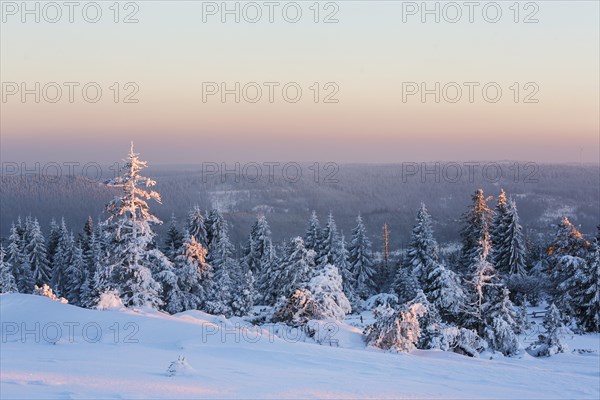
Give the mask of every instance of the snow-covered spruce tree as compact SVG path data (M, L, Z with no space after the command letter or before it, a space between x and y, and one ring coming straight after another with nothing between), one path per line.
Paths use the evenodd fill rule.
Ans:
M488 261L489 251L489 242L482 241L481 246L482 250L479 261L473 265L473 271L468 282L471 300L465 323L468 328L476 330L479 335L483 335L485 326L485 311L489 304L493 302L495 293L494 289L499 285L496 271L492 264Z
M552 270L561 257L565 255L569 255L575 257L586 258L590 244L583 236L575 226L571 223L567 217L563 217L559 225L558 225L556 234L552 242L547 249L549 268Z
M267 305L274 305L277 300L279 295L278 291L280 279L284 275L283 271L285 258L288 253L289 242L285 241L276 247L270 242L268 252L263 257L263 269L261 274L256 279L255 284L257 288L255 301L261 302ZM243 268L248 272L253 273L249 268Z
M18 291L22 293L31 293L34 285L33 274L31 270L28 258L25 253L25 247L24 240L17 225L13 223L10 230L9 243L7 250L7 261L12 267L13 274L16 280Z
M63 219L61 222L59 229L59 237L55 253L53 258L51 284L53 291L59 296L64 296L67 291L67 284L66 271L71 262L74 246L74 241L73 237L69 232Z
M197 242L194 236L187 236L175 260L175 272L178 278L178 284L182 294L181 307L174 307L179 309L179 311L195 309L202 309L203 305L207 298L207 293L213 274L212 268L206 261L207 250L201 244Z
M207 234L206 230L205 219L201 210L197 204L189 211L187 223L186 227L187 229L187 233L191 236L205 248L207 247Z
M493 247L493 258L495 266L499 274L504 277L512 275L517 275L524 276L526 272L526 265L525 261L526 257L525 241L519 219L516 204L513 200L507 201L503 190L498 199L491 238Z
M393 290L397 295L400 303L406 303L415 297L421 287L417 278L413 272L411 266L403 262L398 264L398 266L392 286Z
M3 247L0 244L0 293L11 293L18 292L18 290L15 279L13 273L11 264L4 259L6 255Z
M351 305L343 291L342 283L342 279L336 266L331 264L326 264L313 276L308 284L308 288L313 295L315 306L316 318L321 319L331 319L342 320L346 315L352 311Z
M570 221L567 217L563 217L562 222L558 225L556 234L552 242L547 249L547 273L550 277L552 284L548 288L549 293L556 299L562 296L564 288L559 287L564 286L566 281L573 281L575 270L572 268L568 268L565 264L564 256L576 257L580 260L585 260L588 256L588 252L590 244ZM557 305L562 312L571 313L567 310L562 308L564 305L564 301L558 300ZM572 260L571 265L580 264L582 262Z
M86 267L85 265L83 252L80 242L74 245L72 256L70 262L65 271L66 283L64 297L68 300L70 304L81 306L81 294Z
M309 219L304 239L304 242L307 249L315 251L316 255L320 253L320 247L321 239L322 231L321 233L320 223L317 216L316 211L312 211L311 215Z
M430 303L422 290L418 290L415 298L408 303L411 304L420 304L427 310L418 319L421 332L417 346L420 349L443 349L445 338L443 337L444 327L441 317L437 308L434 304Z
M294 237L287 247L287 252L282 259L280 263L280 267L274 272L271 286L272 294L275 299L282 297L288 298L296 289L304 288L315 272L314 251L306 249L302 237Z
M244 261L248 269L255 275L262 276L263 268L268 261L269 256L269 251L271 248L271 231L265 216L264 215L260 215L252 226L249 238L245 251Z
M346 245L345 236L342 234L340 243L341 247L339 256L335 263L342 278L343 291L351 305L353 310L357 310L360 302L358 297L355 292L356 284L356 278L353 273L351 267L349 260L349 253Z
M231 317L233 312L231 306L233 299L233 291L237 289L234 282L233 276L236 261L231 259L227 259L216 270L208 288L204 308L206 312L217 315L224 315L227 317Z
M224 265L227 267L232 278L231 303L230 305L233 315L238 316L244 316L249 314L254 305L254 301L257 296L255 288L255 281L251 271L243 271L240 262L232 258L228 258Z
M571 318L579 318L582 314L582 301L581 290L586 280L586 276L588 273L588 266L585 259L574 256L565 255L561 257L555 265L551 278L556 285L556 290L553 291L553 301L562 313Z
M475 263L480 262L483 251L484 244L490 247L490 224L492 220L492 213L487 204L488 198L485 197L482 189L478 189L472 197L472 203L463 215L462 220L464 225L461 231L462 245L460 264L461 270L464 275L469 276L473 271Z
M42 233L39 223L37 219L33 219L28 225L28 231L26 235L28 242L25 248L26 253L29 258L29 262L33 273L33 278L36 285L40 286L50 281L50 270L47 259L47 255L46 240Z
M177 253L179 249L183 243L183 235L180 231L178 227L177 220L173 212L169 225L163 249L164 254L168 257L170 261L174 261Z
M147 167L147 162L140 160L138 154L134 152L132 144L124 166L121 171L121 175L108 182L110 186L116 187L122 190L121 196L117 196L107 205L106 210L110 215L106 222L106 230L111 240L109 247L110 261L110 266L112 270L111 282L118 290L124 305L130 307L149 307L158 308L162 303L160 297L161 288L152 275L152 267L150 258L151 248L155 234L151 226L162 222L150 212L147 200L154 200L160 203L160 195L155 191L145 189L155 185L155 181L140 175L141 171Z
M417 214L415 224L412 230L411 236L404 261L405 268L409 268L417 278L422 286L427 275L433 270L435 265L439 260L438 251L438 245L433 236L431 217L426 208L423 202Z
M498 351L507 356L511 356L517 354L519 347L517 332L522 332L524 329L521 320L510 299L508 289L504 288L496 301L487 305L485 313L486 326L484 332L484 336L491 350Z
M557 307L553 304L551 304L544 319L543 325L547 333L539 335L538 340L530 345L526 350L531 355L537 357L548 357L560 353L567 352L568 348L562 340L564 336L572 334L572 332L564 325L562 316Z
M349 258L350 268L355 278L356 283L355 292L360 298L365 299L374 294L376 288L373 279L375 272L373 268L373 264L371 248L371 243L367 235L366 229L361 218L360 214L357 218L357 225L352 231L352 239L349 248Z
M447 268L442 263L436 263L434 267L424 281L423 289L429 301L437 308L443 320L449 323L458 323L467 303L467 297L461 284L460 277L454 272Z
M383 349L404 352L410 351L415 349L421 335L421 331L418 319L424 315L426 311L425 307L420 304L417 303L413 304L405 304L398 311L388 306L383 306L377 307L374 311L375 323L366 328L365 333L366 333L365 340L368 345Z
M317 256L316 263L318 265L334 264L339 257L341 250L341 242L336 223L333 216L330 212L326 226L323 230L321 240L319 246L319 252Z
M52 273L52 267L54 264L54 256L56 252L57 247L60 236L60 226L53 217L50 223L49 233L48 233L46 246L47 252L47 257L48 263L50 270L50 276Z
M208 262L216 269L230 258L234 257L235 248L229 238L228 224L221 214L218 210L212 210L209 214L208 222L210 222L207 229L208 245Z
M87 250L84 254L84 268L81 287L81 306L87 308L95 308L99 300L101 291L106 289L107 278L109 274L105 274L106 279L103 283L96 282L95 278L104 268L101 241L97 236L102 233L99 226L94 228L90 237Z
M587 273L584 275L579 292L579 295L577 300L581 307L580 318L580 322L583 328L588 332L600 332L600 226L599 224L597 237L594 242L587 261Z

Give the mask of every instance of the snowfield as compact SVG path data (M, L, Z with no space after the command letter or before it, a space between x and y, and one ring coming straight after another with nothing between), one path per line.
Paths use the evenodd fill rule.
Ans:
M281 326L254 327L238 318L228 319L196 311L189 311L172 316L151 310L90 310L56 302L44 297L20 294L0 295L0 315L2 326L0 365L0 398L91 398L345 398L501 398L596 399L600 397L600 335L577 336L567 340L570 352L549 358L533 358L526 354L519 358L475 359L441 351L417 351L407 354L394 354L364 347L360 328L347 324L319 323L315 336L323 345L303 335L298 336ZM174 376L168 376L167 368L181 356L186 359L172 368ZM349 323L355 324L358 318L354 315ZM584 348L590 351L570 351Z

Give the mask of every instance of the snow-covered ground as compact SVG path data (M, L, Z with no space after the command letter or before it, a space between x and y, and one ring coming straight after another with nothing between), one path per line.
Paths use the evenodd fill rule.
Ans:
M0 296L0 315L2 326L2 339L0 357L0 398L361 398L573 398L600 398L600 337L596 335L577 336L567 340L570 349L589 349L593 352L570 352L549 358L533 358L525 354L521 358L475 359L440 351L418 351L408 354L396 354L365 348L361 338L360 318L355 315L342 324L321 323L315 336L322 344L279 326L253 327L240 319L226 319L195 311L171 316L153 311L113 310L98 311L79 308L38 296L11 294ZM186 360L176 367L174 377L165 373L171 363L182 355ZM369 322L370 313L364 313L363 324Z

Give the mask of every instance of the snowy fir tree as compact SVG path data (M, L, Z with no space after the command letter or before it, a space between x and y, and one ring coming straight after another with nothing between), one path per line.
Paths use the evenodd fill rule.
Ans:
M174 261L175 258L179 249L183 243L183 235L180 231L178 227L177 220L173 213L169 224L164 245L163 251L165 255L170 259L168 260Z
M229 259L219 266L214 274L213 278L210 282L211 286L208 288L208 292L206 296L207 300L205 303L204 310L212 314L219 315L224 315L231 318L233 311L231 306L233 301L233 291L236 289L234 279L236 265L236 261Z
M462 245L460 265L464 274L469 275L473 270L475 264L480 262L484 246L487 246L489 251L490 242L490 226L492 219L492 213L487 204L488 198L485 197L482 189L478 189L472 197L472 204L463 215L462 220L464 225L461 231Z
M356 219L357 225L352 231L352 239L349 248L349 257L350 269L354 276L356 283L355 292L360 298L365 299L375 293L375 284L373 280L375 272L373 265L371 247L371 243L367 235L366 229L361 218L360 214Z
M155 185L155 181L140 175L141 171L147 167L147 163L140 160L138 154L134 152L132 144L124 166L121 171L121 175L109 181L109 185L123 190L121 196L117 196L108 204L106 209L109 215L106 229L111 238L110 249L112 275L111 280L118 290L124 305L135 307L147 307L158 308L162 302L160 298L161 288L152 275L152 266L149 257L155 234L151 226L162 222L150 212L147 200L154 200L160 204L160 196L156 191L146 189Z
M320 253L320 249L321 237L322 234L319 220L315 211L312 211L311 215L309 219L304 239L304 242L307 249L315 251L316 255Z
M308 288L313 295L315 306L315 317L319 319L333 319L340 320L344 319L345 315L352 311L351 305L343 291L342 280L337 267L331 264L326 264L323 268L319 268L318 272L311 278L308 284Z
M359 299L355 292L356 286L356 278L353 273L349 260L349 252L347 249L345 237L342 233L340 243L340 252L335 263L342 278L343 291L351 305L353 310L357 309L359 304Z
M228 224L221 214L218 210L212 210L209 214L207 229L208 245L208 260L211 265L216 268L234 256L235 248L231 242L229 236Z
M543 324L546 331L544 334L539 335L538 340L530 345L527 349L527 352L534 357L548 357L560 353L566 352L569 349L563 341L564 337L573 333L563 324L563 317L557 307L553 304L551 304L544 319Z
M314 251L306 249L302 237L297 237L292 239L286 248L286 252L279 263L278 268L272 271L269 290L268 294L266 298L271 302L282 297L287 298L297 289L304 288L315 272L315 255Z
M199 206L195 205L190 211L188 215L187 226L187 233L192 237L205 248L207 247L207 235L205 223L205 219Z
M482 250L479 261L473 265L473 271L471 274L471 278L468 282L470 292L471 302L469 306L467 327L475 330L482 336L485 325L485 311L489 303L493 302L495 293L493 289L498 285L497 273L492 264L488 261L489 251L489 242L482 240L481 246Z
M418 279L420 284L422 285L426 276L430 273L439 260L438 251L438 245L433 236L431 217L426 208L422 202L421 206L417 214L416 221L412 231L404 262L405 268L412 270L412 272Z
M400 303L405 303L414 298L421 287L418 280L413 271L412 267L408 264L401 262L398 266L392 286L392 288L397 295Z
M255 288L255 280L251 271L244 271L239 261L232 258L228 258L224 265L230 272L232 282L230 307L234 316L244 316L250 313L254 304L254 301L257 296Z
M417 346L420 349L442 349L444 346L443 330L444 326L441 317L437 308L434 304L430 303L426 296L422 290L418 290L415 298L408 303L411 304L419 304L424 307L425 311L418 319L421 332Z
M265 216L264 215L260 215L252 226L249 238L245 251L244 261L248 269L255 275L262 276L263 268L269 261L269 252L271 248L271 231Z
M65 272L66 283L64 297L68 300L70 304L77 305L81 305L81 292L85 275L85 268L86 270L82 246L78 243L74 245L72 256Z
M14 275L13 276L12 266L9 262L5 261L6 254L1 244L0 247L0 293L13 293L18 291Z
M50 281L50 272L47 257L46 239L44 237L37 219L33 219L28 225L28 228L26 233L27 243L25 249L26 254L29 258L29 263L33 273L33 278L36 285L40 286Z
M278 283L283 275L283 265L284 259L288 251L288 242L285 241L276 247L270 242L268 249L262 259L263 268L262 272L258 277L254 278L254 274L252 275L255 280L256 294L255 300L264 304L273 305L278 299ZM244 262L245 270L252 273Z
M460 281L460 277L440 263L436 263L434 267L424 281L423 289L429 301L436 307L444 321L451 323L455 323L459 320L467 302L467 298Z
M591 250L587 262L587 271L584 275L578 293L578 297L577 301L580 306L580 311L579 316L582 327L588 332L600 332L600 224L598 227L598 233Z
M47 260L49 265L50 271L50 276L52 273L52 267L54 263L54 255L55 255L60 237L60 226L53 217L50 223L49 233L47 237L47 241L46 245L47 251Z
M178 278L178 285L182 295L181 304L179 307L173 306L180 311L195 309L202 309L203 305L207 298L208 292L213 274L212 268L206 261L207 250L201 244L197 242L194 236L187 236L175 260L175 273Z
M84 267L81 288L81 307L94 308L98 303L101 291L107 289L106 285L109 274L104 274L105 278L104 282L96 282L96 275L100 273L104 268L103 262L104 260L102 252L100 236L102 235L100 226L94 228L89 240L88 248L84 255Z
M491 237L493 248L493 260L498 273L502 276L517 275L524 276L526 272L526 254L525 241L519 219L516 204L513 200L507 201L506 195L503 190L498 199Z
M492 303L488 303L485 312L486 326L484 332L484 336L491 350L498 351L507 356L511 356L517 354L519 347L517 333L523 331L522 321L512 302L510 301L508 289L504 288L500 293L499 298Z
M28 257L25 253L25 245L23 235L24 232L19 228L19 223L15 225L13 222L10 230L9 243L7 250L7 261L12 267L13 274L15 277L19 293L31 293L33 289L34 284L33 274L30 266Z
M587 257L588 250L590 243L584 239L580 231L571 223L567 217L563 217L558 227L554 238L552 242L548 247L547 252L550 265L549 266L551 270L562 256L566 255L583 258Z
M53 259L51 285L53 292L60 296L64 296L67 291L67 278L66 272L71 262L72 256L73 255L74 241L73 237L69 232L63 219L59 228L58 235L58 241Z
M562 313L570 317L576 318L581 315L581 290L584 285L588 271L588 266L585 259L574 256L566 255L561 257L555 265L551 277L552 281L556 284L556 288L553 292L553 301Z
M334 264L339 257L341 250L341 242L336 223L332 214L330 212L327 223L322 232L320 243L318 244L319 252L317 255L316 264L319 265Z

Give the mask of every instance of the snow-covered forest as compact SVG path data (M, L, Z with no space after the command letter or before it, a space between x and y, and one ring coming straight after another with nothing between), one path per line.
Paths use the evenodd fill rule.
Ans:
M83 308L96 308L107 302L116 302L130 308L152 308L173 314L196 309L210 314L248 318L255 324L281 323L294 327L305 327L313 320L343 320L345 316L371 310L375 319L363 331L366 345L389 350L439 349L476 357L483 352L514 356L526 351L533 356L548 356L566 350L560 339L564 332L588 333L600 331L599 256L600 227L594 240L586 240L565 215L554 228L554 238L543 246L528 246L515 199L501 190L494 200L480 189L471 194L471 204L462 214L460 236L462 246L458 252L441 252L432 227L432 218L423 202L416 214L409 244L404 252L395 252L387 246L377 257L358 209L354 228L347 237L339 232L332 212L321 222L315 212L308 216L304 235L274 245L267 217L260 213L250 231L241 257L236 256L228 231L228 222L217 209L206 211L192 205L186 221L170 220L164 238L155 234L155 227L162 222L151 211L151 203L160 203L161 197L152 187L157 183L143 174L147 165L131 148L120 175L106 183L121 193L107 204L103 221L86 220L81 230L68 227L63 220L53 220L46 235L35 216L18 217L12 225L6 248L0 248L0 292L40 293ZM524 350L517 337L528 329L528 307L546 305L544 324L546 332Z

